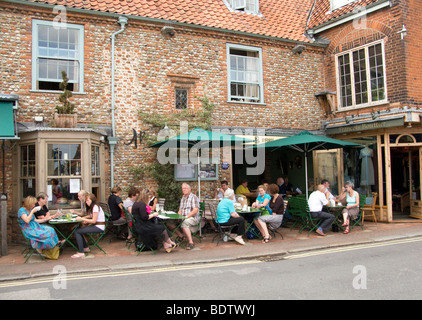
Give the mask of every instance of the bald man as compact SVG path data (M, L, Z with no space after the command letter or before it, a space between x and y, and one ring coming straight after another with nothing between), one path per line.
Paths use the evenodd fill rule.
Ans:
M326 196L324 193L325 189L325 185L319 184L317 190L311 193L308 200L308 204L310 212L312 218L321 219L321 223L315 232L322 236L326 236L323 230L327 230L331 225L335 219L334 215L327 212L322 211L323 206L329 204Z

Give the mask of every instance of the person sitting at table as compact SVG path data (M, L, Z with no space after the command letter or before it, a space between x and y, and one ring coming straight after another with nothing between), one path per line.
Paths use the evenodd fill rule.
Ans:
M288 176L285 176L283 179L283 183L279 188L279 194L281 194L283 196L288 195L293 193L293 186L289 183L288 179L289 180Z
M284 209L284 201L282 197L278 192L280 188L275 184L270 184L267 190L271 198L269 205L270 209L272 210L272 214L268 215L263 215L259 216L259 218L254 221L260 232L263 237L262 243L268 243L270 239L270 236L268 231L267 224L269 224L270 228L274 230L280 227L283 219Z
M215 191L215 199L220 199L220 200L224 198L224 192L229 189L232 190L229 186L228 181L224 180L222 181L221 182L221 188L217 188ZM233 202L237 201L234 198Z
M138 197L140 193L139 189L135 187L131 187L128 192L128 197L123 203L124 208L126 209L128 213L129 213L127 218L128 218L129 223L132 223L132 209L133 205ZM128 230L128 235L127 239L130 240L133 236L131 233L129 227Z
M23 205L18 211L18 221L22 230L24 237L30 240L31 246L41 254L43 249L49 249L54 247L58 244L61 244L58 239L56 232L52 227L45 225L39 224L38 219L35 219L35 212L40 210L40 206L34 206L37 201L35 197L31 196L27 196L23 201ZM52 219L52 215L49 217L40 220L47 221Z
M324 230L328 229L331 225L335 219L334 215L323 211L323 206L328 204L329 202L325 194L324 193L325 189L325 185L319 184L316 191L312 192L308 199L308 204L310 212L312 218L317 219L321 219L321 222L316 231L319 235L326 236Z
M271 215L272 212L269 206L269 205L271 198L271 197L267 192L266 194L266 189L264 185L259 185L257 191L258 189L258 196L256 200L252 205L253 208L257 208L259 209L263 207L267 210L268 210Z
M238 244L244 245L245 243L242 237L245 232L245 222L244 218L240 216L235 210L233 202L234 194L233 190L230 189L225 191L224 195L224 199L220 201L218 205L216 210L217 220L220 225L225 226L229 226L234 224L238 224L237 231L237 235L233 238Z
M41 208L40 210L35 212L34 214L36 219L41 219L50 218L50 214L49 210L47 206L48 200L48 196L46 193L42 192L41 192L36 196L37 202L35 203L35 207L41 206Z
M186 217L182 222L180 227L183 233L178 230L176 225L170 221L166 224L171 230L175 230L175 233L178 237L180 242L187 238L188 242L186 249L189 250L193 249L194 247L191 231L197 231L195 230L198 226L200 221L199 208L199 200L197 196L191 192L191 186L186 183L182 183L182 191L183 195L181 200L179 209L178 214Z
M235 193L236 196L242 196L246 197L248 207L250 204L250 200L248 196L245 194L249 194L250 192L250 190L248 188L248 181L245 179L244 178L241 182L241 184L236 188Z
M121 193L122 189L118 186L114 186L111 191L112 194L110 195L108 199L108 203L110 210L111 216L111 220L113 223L113 225L120 226L125 225L126 221L125 217L123 216L123 212L122 205L123 207L123 202L121 198ZM127 234L127 229L124 229L119 236L120 239L126 239L125 234L126 232Z
M155 218L160 214L157 212L153 212L149 215L146 208L148 200L148 195L145 190L141 190L135 202L132 207L132 214L135 221L134 229L146 247L156 250L158 246L157 241L158 240L163 243L163 247L165 248L166 252L170 253L177 245L171 240L165 227L161 224L154 222Z
M342 212L344 222L342 226L347 226L343 234L347 234L350 232L349 227L349 223L350 219L355 220L358 218L360 210L359 205L359 194L357 191L353 190L354 186L353 182L347 181L345 184L345 192L340 196L338 200L346 199L346 208L343 209Z
M88 192L84 190L80 190L77 195L79 200L81 203L81 211L70 210L70 213L79 215L80 216L84 216L87 214L86 203L86 198L88 194Z
M83 227L78 227L74 233L78 248L78 252L70 257L73 258L81 258L85 256L85 253L90 251L86 241L84 235L90 233L100 233L104 232L105 226L105 215L102 209L99 204L95 195L91 193L89 193L86 198L87 215L83 217L78 216L74 219L83 223Z
M156 206L158 202L158 200L156 196L155 191L153 189L149 189L148 196L148 203L147 203L149 207L150 207L152 212L156 211ZM163 209L162 207L161 209Z

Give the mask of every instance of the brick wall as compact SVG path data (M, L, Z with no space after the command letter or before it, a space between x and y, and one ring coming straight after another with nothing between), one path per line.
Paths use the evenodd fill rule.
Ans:
M154 181L147 179L136 182L129 168L151 163L155 156L155 150L146 148L144 143L136 149L131 145L124 145L132 139L132 129L150 131L150 126L139 117L138 111L165 114L174 114L174 89L182 80L189 89L190 110L198 110L202 103L193 97L207 95L216 107L212 117L212 125L221 126L300 129L320 129L323 112L313 94L324 89L323 48L308 46L300 56L290 51L296 44L268 39L242 36L184 27L176 27L176 35L171 38L164 36L160 31L164 24L147 23L130 19L125 31L116 37L116 134L120 139L115 152L115 184L127 189L130 185L154 187ZM47 93L31 92L31 64L32 18L53 21L55 15L48 9L22 6L1 2L0 7L0 52L2 56L0 63L0 92L19 94L18 122L32 122L35 115L43 115L47 124L52 120L59 93ZM68 12L67 23L83 24L85 29L84 46L84 94L75 94L71 101L75 104L79 122L91 125L111 125L110 66L111 34L120 28L116 18ZM227 103L226 43L238 43L262 48L263 56L265 105ZM216 182L204 184L204 192L209 190ZM220 178L230 179L226 172L221 172ZM183 75L176 83L172 74ZM7 171L11 171L11 162L8 154ZM109 188L109 170L106 170L106 183ZM109 156L104 164L109 168Z
M393 6L370 14L366 18L366 28L356 29L352 21L325 32L322 36L331 41L327 48L325 61L326 67L325 71L326 77L325 86L327 90L337 91L336 84L335 54L373 42L383 38L385 42L385 58L387 81L387 93L390 104L358 109L359 114L378 110L382 110L394 106L419 106L422 102L422 94L420 89L422 85L420 60L421 56L419 49L421 45L417 30L421 29L420 15L422 11L422 2L405 0L403 1L393 1ZM397 32L401 30L404 23L409 33L403 41ZM356 111L339 112L340 118Z
M415 0L403 1L402 7L406 14L403 22L406 26L408 33L405 39L406 72L407 75L406 86L408 94L408 100L409 106L422 106L422 63L421 65L422 57L421 48L422 44L422 40L420 37L420 30L422 30L422 23L421 19L422 13L422 2ZM408 7L404 6L408 3Z

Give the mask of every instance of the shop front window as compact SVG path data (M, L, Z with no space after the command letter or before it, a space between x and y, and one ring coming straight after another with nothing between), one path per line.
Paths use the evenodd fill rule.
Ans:
M23 198L30 195L35 195L36 181L36 168L35 164L36 160L35 144L28 145L24 145L20 147L20 187Z
M371 196L372 192L377 192L378 179L379 181L377 166L378 161L377 158L377 136L368 136L370 137L365 137L348 140L348 141L357 143L362 145L363 147L343 149L344 175L344 182L350 181L354 183L355 189L360 194L366 195L367 197Z
M48 165L47 180L47 193L49 197L48 207L52 209L63 207L71 207L80 205L77 194L81 188L81 171L82 165L81 148L81 144L47 144L47 161Z

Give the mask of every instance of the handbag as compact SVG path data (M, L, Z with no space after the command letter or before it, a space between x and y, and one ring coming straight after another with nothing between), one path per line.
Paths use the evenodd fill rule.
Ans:
M43 249L42 252L47 259L56 260L59 258L60 252L60 248L57 246L55 246L55 247L47 249Z

